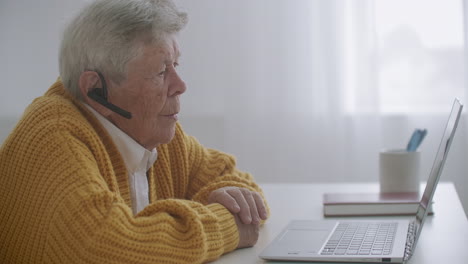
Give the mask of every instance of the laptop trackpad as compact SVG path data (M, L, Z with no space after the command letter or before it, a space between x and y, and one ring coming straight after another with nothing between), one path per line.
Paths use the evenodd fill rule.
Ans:
M287 249L287 251L292 251L312 253L318 253L326 239L330 233L330 229L288 229L284 234L278 243L281 248Z

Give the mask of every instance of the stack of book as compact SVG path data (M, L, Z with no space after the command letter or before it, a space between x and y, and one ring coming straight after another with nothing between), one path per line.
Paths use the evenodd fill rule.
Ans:
M395 215L415 215L420 202L420 195L417 193L326 193L323 197L324 216L372 216ZM431 204L428 209L431 215L433 212Z

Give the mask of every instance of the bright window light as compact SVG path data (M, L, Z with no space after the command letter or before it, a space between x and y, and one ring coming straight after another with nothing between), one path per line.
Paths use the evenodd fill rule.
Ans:
M375 17L377 41L377 64L379 99L380 111L384 113L421 113L447 111L447 107L455 96L465 100L464 75L463 7L461 0L380 0L375 2Z

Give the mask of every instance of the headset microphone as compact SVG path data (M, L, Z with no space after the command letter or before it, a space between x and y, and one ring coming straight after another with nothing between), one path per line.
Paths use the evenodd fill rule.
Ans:
M132 119L132 114L129 112L109 102L107 98L107 87L106 82L103 76L100 72L96 71L98 74L101 81L103 87L101 88L94 88L89 91L88 90L87 96L89 97L98 103L116 113L128 119Z

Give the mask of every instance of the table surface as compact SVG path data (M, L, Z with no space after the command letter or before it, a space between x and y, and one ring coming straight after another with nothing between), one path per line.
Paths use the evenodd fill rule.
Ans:
M271 263L257 257L260 253L291 220L298 219L324 219L322 201L322 194L328 192L378 192L379 188L378 183L354 183L298 184L272 183L268 184L259 184L263 189L271 210L271 215L267 222L261 227L259 240L254 247L234 251L211 263L250 263ZM434 198L434 215L428 216L424 226L414 253L412 257L407 263L411 264L452 263L450 264L468 263L468 221L453 183L447 182L441 182L438 186ZM328 217L326 219L356 219L348 217ZM358 219L379 219L382 217L359 217ZM407 216L397 216L393 219L412 219ZM277 263L298 263L296 262L273 262Z

